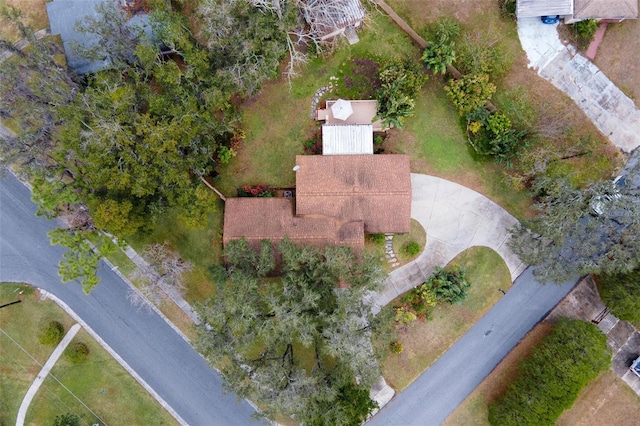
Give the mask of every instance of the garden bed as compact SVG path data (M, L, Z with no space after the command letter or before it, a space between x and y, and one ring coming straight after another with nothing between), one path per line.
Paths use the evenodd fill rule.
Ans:
M466 300L460 305L439 304L430 312L431 320L418 320L408 325L405 330L400 332L398 339L404 349L401 354L390 354L383 364L383 374L388 383L398 391L402 391L430 366L434 362L486 312L502 295L499 289L508 289L511 285L510 273L500 256L490 249L483 247L475 247L465 251L454 258L449 264L462 266L466 271L467 280L471 283ZM389 304L394 307L398 302L401 296Z

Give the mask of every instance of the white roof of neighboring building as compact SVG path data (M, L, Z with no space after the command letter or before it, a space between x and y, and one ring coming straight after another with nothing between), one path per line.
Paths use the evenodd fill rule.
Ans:
M516 7L516 14L518 18L561 15L573 15L573 0L517 0Z
M370 124L344 125L328 125L324 124L322 128L323 155L345 155L368 154L373 154L373 126Z

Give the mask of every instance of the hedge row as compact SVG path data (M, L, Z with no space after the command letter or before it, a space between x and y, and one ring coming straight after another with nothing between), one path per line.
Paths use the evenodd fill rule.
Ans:
M489 422L493 425L507 426L512 425L522 426L527 425L553 425L562 412L571 407L581 390L610 365L611 354L606 344L606 336L593 324L581 321L562 319L529 357L521 362L517 378L510 386L506 393L494 403L489 406Z

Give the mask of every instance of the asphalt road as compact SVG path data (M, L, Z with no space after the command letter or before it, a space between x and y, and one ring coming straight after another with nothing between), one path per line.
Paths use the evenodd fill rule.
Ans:
M508 353L576 284L578 277L559 285L552 284L542 285L538 284L533 277L531 268L527 268L516 280L513 286L501 300L466 334L461 338L424 373L404 391L398 395L374 417L367 425L373 426L382 425L416 425L425 426L441 424L448 416L483 380Z
M55 222L35 216L36 206L30 201L30 192L8 172L0 181L0 282L25 282L42 288L62 299L113 349L190 425L245 425L259 423L250 416L256 412L245 400L240 401L232 394L224 394L220 375L208 366L201 356L154 312L134 309L127 300L128 286L109 268L102 263L99 272L101 283L88 295L84 294L78 282L62 283L57 274L57 265L64 250L58 246L51 246L46 233L56 226ZM122 424L127 424L126 414L123 412Z

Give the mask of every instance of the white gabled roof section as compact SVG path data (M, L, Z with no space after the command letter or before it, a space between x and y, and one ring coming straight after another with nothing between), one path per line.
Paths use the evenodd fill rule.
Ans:
M322 129L323 155L346 155L373 154L373 126L370 124L361 124L357 125L323 125Z
M573 15L573 0L517 0L516 7L516 14L518 18L563 15Z

